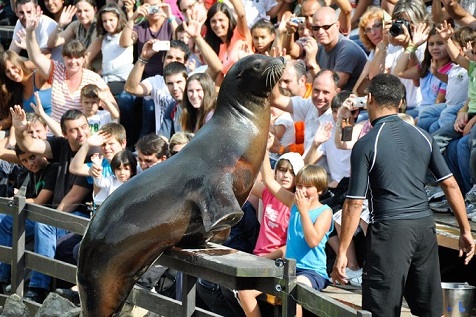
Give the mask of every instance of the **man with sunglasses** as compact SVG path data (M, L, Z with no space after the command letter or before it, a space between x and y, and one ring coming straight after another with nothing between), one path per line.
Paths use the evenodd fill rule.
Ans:
M322 7L316 11L313 17L313 22L311 28L313 37L308 38L301 42L302 49L305 53L304 59L308 68L313 76L318 73L321 69L330 69L335 71L339 76L338 88L351 91L362 71L367 60L365 53L357 44L343 36L339 31L340 23L337 19L335 10L329 7Z

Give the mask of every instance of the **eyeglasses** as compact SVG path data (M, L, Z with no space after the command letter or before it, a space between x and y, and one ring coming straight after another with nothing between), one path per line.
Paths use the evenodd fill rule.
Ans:
M364 28L364 34L366 34L372 32L377 31L381 29L383 24L381 23L377 23L372 26L367 28Z
M199 0L195 0L194 2L182 9L180 11L184 14L189 10L191 10L196 4L200 2Z
M333 23L329 25L321 25L323 26L312 25L311 28L312 31L319 31L321 28L326 31L330 29L336 22Z

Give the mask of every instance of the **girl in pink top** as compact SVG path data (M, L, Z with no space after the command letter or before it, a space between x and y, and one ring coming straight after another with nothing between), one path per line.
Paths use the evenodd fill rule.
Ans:
M284 256L284 250L286 242L286 237L290 214L290 209L282 203L276 198L271 193L261 181L257 181L252 190L253 194L262 199L263 205L263 213L261 221L260 230L253 254L263 256L267 258L274 259ZM275 171L275 178L285 189L294 192L295 188L295 176L299 170L303 167L304 163L302 157L297 153L290 152L281 156L276 164Z

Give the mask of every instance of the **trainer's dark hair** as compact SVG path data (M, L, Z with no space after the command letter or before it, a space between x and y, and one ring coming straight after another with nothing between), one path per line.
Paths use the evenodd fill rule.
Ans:
M402 94L402 88L400 80L396 76L389 74L379 74L370 80L369 89L369 93L376 104L380 107L386 107L397 108L401 102L403 97Z
M84 113L78 110L74 109L71 110L67 110L62 116L60 122L61 129L64 134L66 133L66 127L65 122L71 120L76 120L82 117L84 117L87 123L87 118Z

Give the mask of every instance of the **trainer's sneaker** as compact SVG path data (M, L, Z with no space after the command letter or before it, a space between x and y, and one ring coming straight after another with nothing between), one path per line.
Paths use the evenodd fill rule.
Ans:
M466 202L466 211L468 219L470 219L474 217L476 217L476 204L472 203L470 203Z
M466 201L470 203L476 203L476 185L475 185L466 193L465 197L465 201Z
M445 199L442 200L437 202L434 202L430 203L430 208L435 212L440 213L444 213L451 212L450 209L448 201Z
M433 201L443 197L444 195L444 193L440 186L433 186L427 185L425 188L426 194L427 192L428 201Z
M361 268L358 270L354 271L348 268L346 268L346 276L348 281L352 286L361 287L362 281L362 268Z

